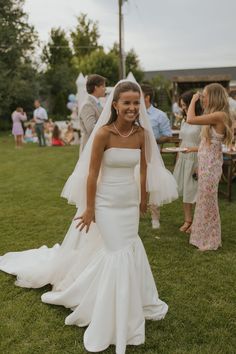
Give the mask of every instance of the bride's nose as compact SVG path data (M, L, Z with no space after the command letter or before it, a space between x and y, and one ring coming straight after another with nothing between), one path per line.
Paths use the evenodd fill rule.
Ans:
M128 109L134 111L136 110L136 108L135 104L131 104L133 103L130 104Z

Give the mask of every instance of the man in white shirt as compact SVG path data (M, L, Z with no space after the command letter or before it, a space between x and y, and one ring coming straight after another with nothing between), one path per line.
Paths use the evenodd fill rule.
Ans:
M33 115L33 119L35 123L35 130L38 138L39 146L46 146L46 143L44 133L44 122L49 119L46 111L41 105L39 100L35 100L34 103L35 109Z
M150 121L156 141L159 147L163 143L168 142L169 138L172 136L172 132L169 119L166 113L156 108L152 104L154 97L154 93L153 89L150 85L142 84L141 87L143 94L148 117ZM150 208L152 220L152 228L157 230L160 226L160 208L156 205L151 204Z
M89 75L87 80L86 87L88 93L88 97L86 101L83 105L79 114L79 119L81 130L81 140L80 153L82 151L89 138L98 119L102 111L102 106L98 98L105 96L105 92L106 86L105 87L106 79L98 74L92 74L94 75Z

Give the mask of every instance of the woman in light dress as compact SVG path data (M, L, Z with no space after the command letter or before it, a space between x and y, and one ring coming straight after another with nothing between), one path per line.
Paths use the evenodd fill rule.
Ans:
M179 152L178 157L173 174L176 179L178 186L179 195L183 197L184 221L183 225L178 229L183 232L190 232L191 228L192 221L193 207L196 201L197 189L197 152L187 152ZM186 122L186 119L188 108L194 93L193 91L187 91L181 95L179 100L180 104L184 117L181 124L180 133L181 144L180 147L183 148L190 147L194 147L198 146L200 142L200 138L201 126L197 126L191 125ZM199 99L195 106L195 111L196 115L201 115L202 111Z
M205 87L202 94L202 103L204 110L204 114L200 116L195 115L195 106L200 97L199 93L194 94L189 107L187 115L187 123L194 125L204 125L201 135L201 142L198 151L198 190L196 206L194 216L189 243L195 246L201 251L216 250L221 246L221 225L218 204L218 185L221 177L223 160L222 149L222 144L231 145L233 135L232 126L232 120L230 114L228 101L226 92L223 86L217 83L213 83Z
M62 196L66 197L70 203L76 204L78 211L61 246L57 245L50 249L45 246L35 250L9 253L0 258L0 269L17 276L17 285L27 287L40 287L49 283L53 285L52 291L41 296L44 303L62 305L71 309L72 313L64 320L67 325L85 326L84 343L86 350L93 352L103 351L111 344L116 345L116 354L125 354L126 345L139 345L145 341L145 319L159 320L165 317L168 307L166 303L160 300L143 245L138 235L139 214L147 211L147 191L150 196L149 202L154 202L160 205L171 201L178 197L175 179L163 164L146 112L140 88L136 83L124 80L118 83L113 90L100 117L72 174L69 178L62 192Z
M15 139L15 146L16 148L20 148L22 147L24 131L23 132L22 122L27 120L27 117L25 112L24 112L22 107L17 107L15 111L12 114L13 127L12 128L12 134L14 135Z

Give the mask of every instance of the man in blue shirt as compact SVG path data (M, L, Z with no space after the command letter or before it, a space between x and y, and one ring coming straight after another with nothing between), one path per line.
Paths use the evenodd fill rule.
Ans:
M163 143L168 142L170 137L172 136L172 132L169 119L166 113L157 108L152 105L154 94L153 88L149 85L143 84L141 87L144 97L145 104L147 112L153 131L158 146ZM160 226L160 208L156 205L150 205L150 209L152 218L152 228L157 230Z

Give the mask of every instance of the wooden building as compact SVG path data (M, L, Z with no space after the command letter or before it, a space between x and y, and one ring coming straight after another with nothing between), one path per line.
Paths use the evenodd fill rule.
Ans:
M173 97L178 96L185 91L192 89L197 89L202 88L208 84L213 82L217 82L221 84L225 87L229 87L231 91L232 90L236 90L236 66L234 67L223 67L213 68L191 69L170 70L150 71L146 71L144 79L146 80L150 80L156 76L161 76L168 80L172 82L173 86L172 95Z

